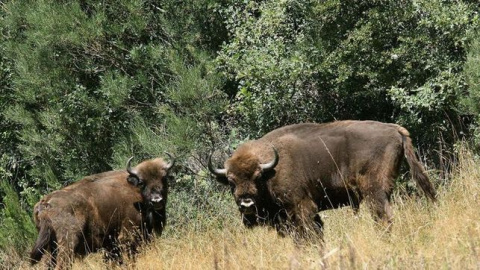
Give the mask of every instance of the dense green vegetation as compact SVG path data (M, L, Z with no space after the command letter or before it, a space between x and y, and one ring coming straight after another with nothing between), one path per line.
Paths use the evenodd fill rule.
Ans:
M291 123L306 121L322 122L346 119L369 119L402 124L410 130L419 149L430 168L445 169L444 157L454 157L455 143L465 139L478 149L480 142L480 49L478 3L472 0L441 0L295 1L289 0L273 1L192 0L178 1L126 0L83 1L6 0L0 3L0 251L9 247L21 252L30 245L36 235L30 217L31 207L42 195L89 174L124 167L127 157L134 155L136 161L161 155L165 150L175 154L179 161L174 175L172 205L169 210L169 222L173 223L195 218L199 211L215 211L225 202L221 190L205 171L206 158L213 148L224 157L241 141L259 136L275 128ZM204 198L215 198L219 205L212 204Z

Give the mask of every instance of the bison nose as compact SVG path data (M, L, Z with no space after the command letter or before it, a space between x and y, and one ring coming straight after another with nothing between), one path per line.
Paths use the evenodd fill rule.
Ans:
M253 200L249 198L244 198L246 199L241 199L240 204L241 207L248 208L252 206L253 204L254 206L254 202Z
M158 203L162 201L163 199L163 197L159 194L154 194L153 196L152 194L151 201L151 202L156 203Z

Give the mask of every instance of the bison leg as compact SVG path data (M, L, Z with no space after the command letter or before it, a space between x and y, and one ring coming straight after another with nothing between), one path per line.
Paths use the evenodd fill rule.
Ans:
M64 231L57 234L57 240L58 238L56 254L57 252L56 261L56 265L55 269L69 269L73 262L74 256L74 250L79 242L79 240L77 232L72 232L74 233Z
M292 219L293 228L296 235L299 239L305 239L312 236L318 236L323 239L323 223L318 213L319 209L315 202L309 199L301 202L297 204L292 215L289 215Z
M122 251L116 236L110 235L109 234L108 239L108 240L104 242L104 244L105 252L103 258L105 263L115 262L119 265L123 265Z
M387 169L383 168L377 168L368 173L357 177L361 198L364 198L376 222L381 224L388 228L390 228L393 218L392 210L390 204L390 197L392 186L392 177L385 177Z
M146 227L142 228L138 228L130 223L123 227L121 232L116 240L113 244L113 248L114 247L108 255L110 256L109 260L117 263L122 266L123 262L123 254L125 254L131 261L136 259L135 255L139 252L139 249L142 243L152 241L152 234L148 233Z
M368 203L376 221L389 229L393 220L393 216L392 211L390 204L389 197L385 191L381 190L377 190L377 191L370 193L367 199Z
M45 260L47 267L47 269L54 269L57 264L57 259L56 261L57 255L57 248L56 241L53 241L53 242L49 248L45 255L46 260Z
M83 230L85 222L83 216L76 216L69 213L62 213L56 217L52 222L53 222L56 234L56 245L57 247L54 253L56 253L56 265L55 269L70 269L74 259L75 250L79 244L81 239L80 237L83 237Z

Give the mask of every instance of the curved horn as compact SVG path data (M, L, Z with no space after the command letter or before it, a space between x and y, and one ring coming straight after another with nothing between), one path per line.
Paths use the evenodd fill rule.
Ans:
M131 161L133 158L133 156L129 158L126 165L127 167L126 169L128 173L132 175L136 175L137 174L133 172L131 168Z
M266 171L271 170L278 164L279 158L278 153L275 147L272 146L274 153L274 160L268 163L264 164L260 164L262 171Z
M175 163L175 156L174 156L171 154L167 152L165 152L166 156L167 154L171 160L171 162L170 163L166 165L165 170L167 171L173 167Z
M226 175L226 169L217 169L213 167L211 160L213 153L214 152L212 152L209 157L208 162L208 168L212 174L217 175L215 176L225 177Z

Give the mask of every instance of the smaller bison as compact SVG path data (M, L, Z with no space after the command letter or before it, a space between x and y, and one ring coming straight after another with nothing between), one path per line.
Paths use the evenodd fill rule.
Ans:
M121 251L126 249L130 255L134 254L141 241L148 241L152 234L160 235L166 223L165 209L168 189L167 176L174 163L174 158L167 153L172 161L168 164L160 158L145 161L132 168L130 164L133 157L128 160L126 170L111 171L88 176L77 182L44 196L35 206L33 217L39 234L30 256L32 264L38 263L46 252L50 253L49 266L56 269L69 268L73 260L74 255L82 256L105 248L105 260L114 260L122 264Z
M323 224L318 212L324 210L350 205L357 211L361 202L366 200L377 220L387 225L392 222L392 213L390 205L390 198L394 184L394 179L398 176L401 163L406 158L412 175L429 199L435 200L436 193L421 164L415 156L409 132L399 125L370 121L339 121L325 124L307 123L290 125L271 131L260 139L249 141L239 146L233 154L224 164L224 168L218 169L213 167L210 156L208 163L209 170L216 176L218 181L231 187L234 198L242 215L243 223L248 227L263 224L275 227L281 235L290 232L301 238L312 232L321 236Z

